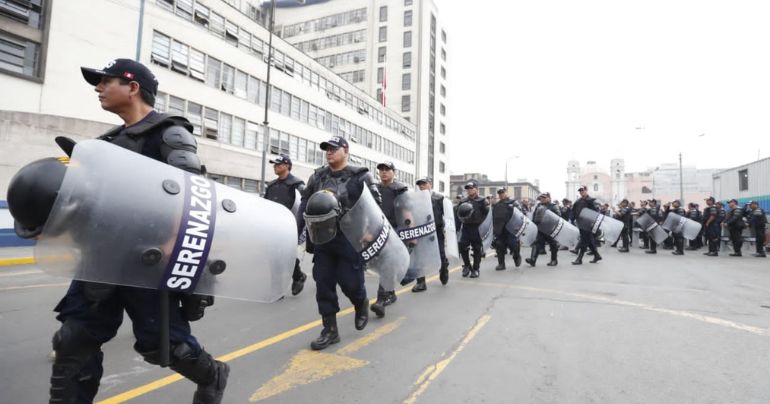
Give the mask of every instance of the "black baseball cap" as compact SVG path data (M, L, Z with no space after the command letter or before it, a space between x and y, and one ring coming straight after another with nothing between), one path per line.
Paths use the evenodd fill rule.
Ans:
M713 196L710 196L704 200L708 201L715 201L715 198Z
M550 198L550 193L548 192L543 192L545 193L542 193L536 198L539 199L547 197Z
M110 61L104 68L100 69L81 67L81 71L84 78L88 83L94 86L98 85L103 77L117 77L137 82L142 90L149 92L153 96L157 96L158 82L154 74L143 64L131 59L120 58Z
M277 158L270 160L269 161L270 164L287 164L291 166L292 162L288 155L284 155L286 154L282 154L277 157Z
M587 186L583 185L579 187L577 191L579 192L582 191L587 191Z
M395 171L395 166L393 162L391 161L386 161L381 163L380 163L375 167L379 170L387 169Z
M478 182L475 180L471 180L465 184L464 189L477 188L478 188Z
M563 198L562 201L562 203L571 203L571 201L567 198Z
M431 183L432 185L432 178L427 176L421 178L416 181L416 185L419 185L425 183Z
M348 148L349 146L347 140L342 137L338 136L333 136L327 141L321 143L319 148L326 151L328 147L337 148L342 148L340 147Z
M507 192L507 189L505 187L501 187L497 189L497 194L503 193Z
M727 202L730 203L735 202L737 204L739 203L738 200L733 198L734 199L731 199Z

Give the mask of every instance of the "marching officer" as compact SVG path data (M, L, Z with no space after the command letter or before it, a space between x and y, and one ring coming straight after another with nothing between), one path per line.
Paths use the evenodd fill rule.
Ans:
M544 250L546 242L549 246L551 256L551 260L545 265L550 266L555 266L558 264L557 257L559 247L557 242L547 235L541 232L538 232L535 244L532 246L532 250L530 258L524 260L533 267L536 265L536 262L539 255L539 250ZM538 198L539 204L537 205L533 214L533 222L539 225L544 217L546 210L550 210L559 217L560 213L558 209L551 201L550 193L546 192L539 195Z
M594 235L589 231L580 229L580 240L577 248L578 252L578 256L575 261L572 262L573 265L581 265L583 256L589 248L593 256L591 263L595 263L602 259L597 250ZM582 210L583 209L589 209L599 211L596 205L595 199L589 196L586 186L581 186L578 190L580 197L574 202L573 207L572 217L577 218Z
M461 223L461 235L458 245L463 262L462 275L464 277L478 278L480 274L479 271L483 250L483 246L479 227L486 217L489 211L489 201L479 195L477 180L471 180L463 187L466 191L466 197L462 199L457 208L457 216ZM469 249L473 249L473 265L471 266L469 254Z
M712 256L718 256L718 248L721 231L718 218L719 213L715 203L715 198L710 197L705 200L707 205L704 211L703 220L703 224L705 228L705 234L708 246L708 251L703 255Z
M660 208L657 204L657 199L650 199L648 207L646 213L656 222L660 224L662 220L662 213ZM646 251L646 253L653 254L657 254L657 243L654 238L648 235L649 246L649 250Z
M291 159L286 154L282 154L278 157L268 161L273 164L274 172L278 178L268 183L265 192L265 198L280 204L291 210L298 201L296 201L297 192L301 192L304 188L305 183L300 179L291 173L292 165ZM296 258L292 281L291 291L293 295L297 295L303 290L305 282L307 278L306 274L301 271L299 258Z
M633 219L629 205L629 201L627 199L623 199L620 204L615 218L623 222L624 226L620 236L622 244L622 247L618 251L622 253L629 253L630 232L632 231Z
M751 201L750 206L751 211L749 215L750 219L749 219L751 227L755 233L756 250L757 252L752 256L759 257L766 257L765 248L766 233L767 217L765 211L759 207L757 201Z
M514 261L515 266L519 267L521 263L520 248L520 242L515 236L506 230L505 226L513 215L513 208L517 207L517 203L508 197L506 188L501 188L497 190L498 202L493 205L492 212L494 243L497 255L498 263L495 270L505 270L505 256L508 250L511 251Z
M684 255L684 236L680 233L676 233L672 232L671 237L673 240L673 244L675 251L672 252L673 255ZM680 200L675 200L669 204L665 206L664 218L668 216L669 213L674 213L678 215L683 217L685 216L685 212L681 205Z
M743 209L738 206L738 201L732 198L729 202L729 207L732 209L728 212L723 224L729 231L731 243L732 243L734 252L729 254L731 256L738 257L742 256L741 249L743 242L742 232L746 225L743 216L744 216Z
M440 283L445 286L448 282L448 270L449 262L446 256L445 247L445 243L444 200L444 196L432 190L432 180L429 176L417 180L416 184L420 190L431 192L431 200L436 228L436 232L441 263L439 274ZM419 277L411 292L421 292L427 289L425 277Z
M381 207L383 212L393 228L397 228L397 222L395 214L395 200L397 196L409 190L407 186L395 180L395 166L393 162L388 161L377 165L378 173L380 180L377 187L382 197L382 202ZM371 306L371 310L379 317L385 316L385 307L396 302L397 296L394 290L386 291L381 284L378 287L378 293L376 302ZM412 281L405 279L402 283L406 284Z

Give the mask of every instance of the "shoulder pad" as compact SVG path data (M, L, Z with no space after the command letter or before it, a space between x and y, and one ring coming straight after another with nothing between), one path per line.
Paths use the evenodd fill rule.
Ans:
M347 165L346 169L350 170L351 173L355 175L367 172L369 171L369 169L365 167L351 165Z
M161 137L162 141L160 149L161 155L167 164L192 173L201 174L201 162L197 154L197 143L193 135L184 127L177 125L172 125L164 130Z
M440 201L444 199L444 197L442 194L434 192L432 192L431 197L432 200Z
M290 175L283 181L288 185L293 186L299 184L304 184L304 181L297 177L292 174L288 174Z

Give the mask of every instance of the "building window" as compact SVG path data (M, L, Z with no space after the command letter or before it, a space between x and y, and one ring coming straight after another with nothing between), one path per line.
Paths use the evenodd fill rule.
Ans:
M440 104L440 113L442 116L446 115L446 108L444 104Z
M596 176L595 174L593 177L594 180L597 180L598 178L597 174Z
M445 154L446 152L446 148L445 143L441 142L439 142L439 151L440 153Z
M381 63L385 62L386 58L386 47L383 46L378 48L378 62Z
M0 71L11 72L30 77L39 77L40 51L40 46L38 43L0 31Z
M403 68L410 68L412 64L412 56L411 52L404 52L403 55L403 64L402 62Z
M404 112L409 112L411 109L411 99L410 95L403 95L401 101L401 111Z
M440 88L440 95L443 97L447 96L446 95L446 89L444 85L441 85Z
M447 53L446 55L446 50L442 48L441 51L441 56L442 60L446 61Z
M738 172L739 180L739 191L746 191L749 189L749 185L748 170L742 170Z
M413 4L413 0L404 0L404 6L411 6Z
M445 163L441 161L439 163L439 172L441 173L445 173Z
M594 192L598 192L599 190L599 186L598 184L594 184L593 186L593 190Z
M379 67L377 70L377 83L383 83L384 77L384 69L383 67Z
M404 48L408 48L411 47L412 43L412 32L410 31L406 31L403 35L403 46Z
M441 193L445 192L445 185L444 181L439 181L439 192Z
M413 14L412 10L408 10L404 11L404 26L407 27L412 26L412 20Z
M379 9L379 21L382 22L386 22L387 20L388 9L387 6L381 6Z
M446 70L442 65L441 70L441 76L442 78L446 78Z
M447 39L447 36L445 31L443 30L442 29L441 34L442 42L446 43Z
M402 90L410 90L411 88L411 74L409 73L404 73L402 76Z
M387 40L387 26L383 26L379 28L379 42L386 42Z
M43 1L39 0L2 0L0 3L0 17L6 17L18 22L22 23L32 28L38 29L42 28L42 24L41 17L43 5Z

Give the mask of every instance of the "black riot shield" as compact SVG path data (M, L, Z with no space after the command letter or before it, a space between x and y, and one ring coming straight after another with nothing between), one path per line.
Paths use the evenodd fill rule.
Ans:
M367 264L367 268L377 273L380 278L380 284L387 290L394 290L404 277L409 266L410 259L408 251L375 201L367 187L364 187L361 195L352 208L343 214L339 221L339 226L344 235L353 247L362 257Z
M512 218L506 223L505 227L507 231L519 239L523 245L530 246L535 243L538 231L538 229L534 222L533 222L517 208L514 206Z
M580 235L578 228L569 223L559 216L549 210L545 210L542 221L538 225L538 230L548 236L552 238L562 245L573 247L578 244Z
M688 218L684 217L672 212L669 212L662 226L665 229L674 233L681 233L683 237L689 240L694 240L698 235L702 225L699 223Z
M288 288L296 254L296 225L292 216L283 206L189 173L100 140L87 140L76 145L58 196L35 249L36 260L42 269L53 274L85 281L267 302L278 300Z
M590 209L582 209L576 221L577 227L580 229L594 233L600 230L603 232L606 240L610 245L617 241L624 227L623 222Z
M664 242L668 236L668 235L665 231L647 212L642 215L638 217L637 222L644 232L645 231L656 243L660 244Z
M415 190L400 194L394 202L397 225L396 231L400 238L407 247L410 255L410 262L406 277L412 279L427 276L438 271L441 264L436 233L436 226L430 192L426 191Z

